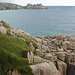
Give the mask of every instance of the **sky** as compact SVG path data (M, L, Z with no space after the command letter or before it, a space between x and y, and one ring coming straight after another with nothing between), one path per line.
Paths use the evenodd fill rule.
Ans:
M75 0L0 0L0 2L8 2L18 4L24 6L25 6L29 3L33 4L37 4L38 3L39 4L40 3L46 6L75 6Z

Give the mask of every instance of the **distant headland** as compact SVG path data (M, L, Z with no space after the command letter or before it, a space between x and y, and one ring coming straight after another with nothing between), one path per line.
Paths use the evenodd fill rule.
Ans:
M33 4L27 4L26 9L45 9L45 7L41 4L37 4L31 5Z
M6 3L0 3L0 10L4 10L17 9L47 9L41 4L37 4L31 5L33 4L27 4L26 6L16 5L18 4Z

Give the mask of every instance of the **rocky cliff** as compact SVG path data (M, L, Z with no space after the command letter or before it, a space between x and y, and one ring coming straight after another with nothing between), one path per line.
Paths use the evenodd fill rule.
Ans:
M17 28L14 28L7 24L6 22L2 21L0 23L0 32L3 34L7 34L9 36L15 36L19 37L24 40L24 38L27 38L33 41L34 42L28 41L27 43L31 50L27 53L27 57L29 61L30 64L29 64L32 69L31 75L75 75L75 35L65 35L49 36L42 36L44 37L36 36L32 36L29 34ZM15 72L19 75L18 73L20 72L16 71ZM9 74L12 75L16 75L15 73L13 74ZM23 73L19 74L22 75L22 74Z
M21 6L16 4L8 3L0 3L0 10L4 10L13 9L25 9Z
M41 4L37 4L31 5L33 4L27 4L26 9L45 9L45 7Z

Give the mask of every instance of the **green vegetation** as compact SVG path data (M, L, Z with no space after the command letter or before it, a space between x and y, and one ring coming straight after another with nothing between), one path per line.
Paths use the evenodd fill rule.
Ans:
M10 35L11 30L9 28L7 31L7 35L11 36Z
M30 67L29 68L29 63L27 57L27 52L31 50L28 44L30 41L31 43L31 40L26 38L26 41L24 41L20 38L15 36L11 36L0 34L0 75L7 75L7 71L8 73L11 67L11 71L16 70L16 69L21 73L24 75L30 75L31 71L32 71ZM35 46L36 46L34 43L32 44Z
M35 65L40 63L41 62L37 62L33 63L30 63L30 65Z
M25 38L26 42L26 43L28 46L30 42L33 44L34 48L34 52L33 52L35 56L36 54L36 52L37 44L32 41L31 39L27 38Z
M53 50L50 50L51 53L53 53Z

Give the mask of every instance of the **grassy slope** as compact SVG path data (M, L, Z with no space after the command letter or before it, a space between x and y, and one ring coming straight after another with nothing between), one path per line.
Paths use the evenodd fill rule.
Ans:
M30 51L30 47L28 45L28 41L24 42L21 38L12 36L8 36L6 35L0 34L0 75L6 75L5 71L8 72L11 67L11 69L12 71L16 69L17 69L24 75L30 75L31 71L31 67L30 69L29 64L27 58L27 52Z

